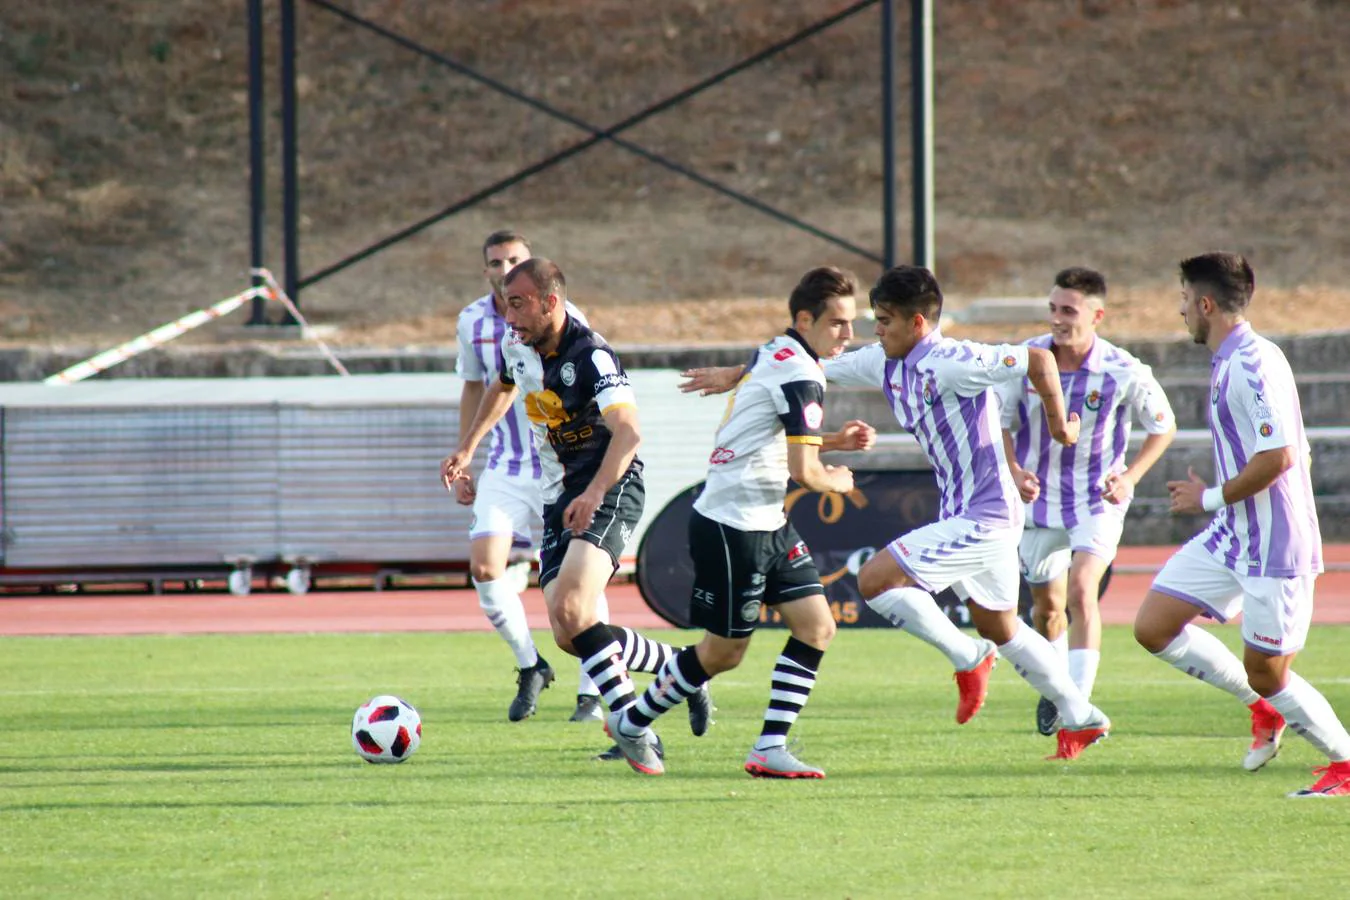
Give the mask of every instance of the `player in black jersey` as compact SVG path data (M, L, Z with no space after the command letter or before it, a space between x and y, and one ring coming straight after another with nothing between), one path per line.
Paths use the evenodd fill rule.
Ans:
M544 447L544 528L540 548L540 578L556 643L561 649L579 657L612 711L635 701L628 667L655 673L676 650L651 641L625 628L603 624L595 614L595 599L618 566L619 557L642 513L644 497L641 461L637 457L640 435L635 397L618 357L602 338L566 313L565 279L555 263L538 256L515 267L505 279L506 318L513 331L503 342L500 381L486 390L475 419L454 453L442 463L442 476L448 486L466 475L477 445L522 391L529 420ZM648 729L640 741L647 751L632 765L657 774L663 769L656 735ZM691 726L697 735L707 726L706 714L700 723L691 713ZM706 693L700 701L708 709Z

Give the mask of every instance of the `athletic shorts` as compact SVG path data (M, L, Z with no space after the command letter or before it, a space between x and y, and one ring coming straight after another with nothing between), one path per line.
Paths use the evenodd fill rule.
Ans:
M950 586L960 599L972 601L984 609L995 611L1013 611L1017 609L1020 589L1018 547L1022 532L1021 527L991 526L962 517L952 517L909 531L888 545L887 549L900 567L923 589L935 594Z
M481 474L477 482L469 535L471 541L484 537L510 535L516 548L530 547L535 534L542 524L540 512L542 504L540 481L530 478L508 476L499 470L488 469Z
M1124 517L1113 514L1104 514L1083 518L1071 529L1028 526L1022 535L1019 547L1022 574L1030 584L1042 584L1054 581L1069 570L1073 553L1084 552L1097 556L1109 564L1114 560L1123 531Z
M629 470L605 495L588 529L578 536L563 525L563 516L569 504L584 491L584 487L564 490L556 502L545 506L543 514L544 525L540 545L540 567L539 584L541 588L556 578L568 547L573 539L580 539L609 553L614 571L618 568L619 560L643 513L646 492L640 471Z
M691 511L688 528L689 546L695 570L690 609L690 621L695 626L724 638L742 638L750 636L759 622L762 604L770 606L824 592L816 565L806 545L789 522L775 531L743 531L710 519L696 511Z
M1287 655L1299 652L1305 644L1313 609L1315 575L1284 577L1253 576L1236 573L1213 556L1203 547L1204 532L1181 547L1168 561L1155 578L1151 589L1196 606L1205 615L1224 623L1238 613L1242 614L1241 632L1246 645L1271 655Z

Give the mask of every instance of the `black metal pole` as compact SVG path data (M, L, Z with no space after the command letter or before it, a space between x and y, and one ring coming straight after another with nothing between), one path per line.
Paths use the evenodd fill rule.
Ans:
M263 17L262 0L247 0L249 50L248 55L248 90L250 193L250 268L256 270L265 266L265 195L264 110ZM266 324L266 299L257 295L252 301L250 318L248 322L250 326ZM264 278L255 274L252 278L252 286L256 288L264 283Z
M281 81L282 103L282 168L283 190L284 272L283 289L298 308L300 304L299 292L298 207L298 170L296 68L296 29L295 0L281 0ZM297 324L288 311L282 324Z
M932 0L911 0L912 134L913 264L933 269L935 264L934 228L934 177L933 173Z
M896 146L896 118L895 63L896 33L894 9L894 0L881 0L882 98L883 178L883 227L884 231L882 255L886 269L895 266L897 261Z

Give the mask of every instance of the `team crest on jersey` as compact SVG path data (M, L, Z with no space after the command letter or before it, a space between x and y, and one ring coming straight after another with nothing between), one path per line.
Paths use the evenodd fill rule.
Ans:
M1016 356L1010 354L1003 357L1003 365L1006 367L1014 367L1017 362Z
M576 377L576 372L575 365L570 361L563 364L560 370L560 378L563 384L567 386L571 386L575 383Z
M1164 422L1166 417L1163 412L1160 411L1154 414L1154 420L1156 423L1160 423Z
M1101 395L1100 391L1093 389L1086 398L1084 405L1089 410L1096 411L1100 408L1101 402Z
M564 408L561 398L554 392L550 390L528 393L524 399L526 412L530 420L537 424L545 424L549 429L553 430L570 421L571 417Z
M710 454L709 461L710 465L720 465L728 463L735 458L735 451L728 448L718 447Z
M818 430L823 423L823 409L819 403L812 401L803 408L803 418L807 426L814 430Z
M1270 437L1273 433L1273 426L1269 423L1263 423L1259 428L1259 434L1263 437Z
M932 382L926 382L923 387L922 396L923 400L927 405L931 406L936 403L937 397L936 385Z

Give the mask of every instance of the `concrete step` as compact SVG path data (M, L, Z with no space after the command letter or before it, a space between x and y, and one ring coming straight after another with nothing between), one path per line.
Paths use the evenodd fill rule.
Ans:
M1299 375L1297 381L1305 424L1308 428L1341 426L1350 423L1350 372L1343 373ZM827 426L837 428L839 424L850 419L861 419L870 423L881 432L898 432L900 428L880 391L874 388L831 387L826 395ZM1207 429L1210 404L1210 390L1208 374L1180 374L1159 379L1176 413L1180 429Z
M1168 451L1138 486L1129 514L1124 543L1135 545L1180 543L1205 526L1209 517L1172 517L1168 510L1167 481L1184 479L1190 467L1203 479L1213 483L1212 444L1207 430L1182 430ZM1308 429L1312 451L1312 476L1324 541L1350 541L1350 427ZM879 434L877 447L869 453L831 453L826 460L833 464L844 464L861 471L890 470L931 470L926 458L910 434ZM1130 455L1136 452L1143 439L1137 432L1131 439Z

